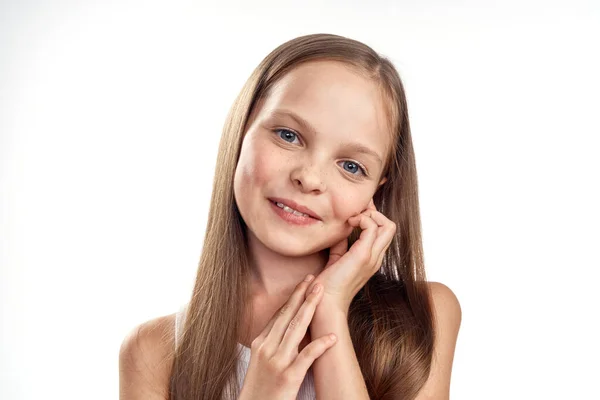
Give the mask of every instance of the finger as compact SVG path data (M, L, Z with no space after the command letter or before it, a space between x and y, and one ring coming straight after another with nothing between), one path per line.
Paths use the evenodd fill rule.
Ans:
M385 226L393 222L387 218L384 214L376 210L369 209L369 210L364 211L363 213L369 216L376 222L378 226Z
M370 256L365 262L375 271L378 269L382 262L384 253L394 237L396 229L395 223L391 221L380 212L371 210L368 210L360 214L365 215L375 223L377 224L377 228L375 231L375 237L372 242L368 243L370 249L370 253L366 251L367 243L362 244L357 243L358 251L364 251Z
M347 237L338 242L337 244L330 248L329 255L329 259L327 263L324 268L326 268L330 265L334 263L346 253L348 249L348 239Z
M299 311L305 306L307 302L314 302L315 300L314 295L306 299L306 288L305 288L299 293L302 298L294 297L293 307L291 307L284 312L280 312L279 318L274 321L272 328L265 340L264 344L267 350L270 350L273 355L280 347L285 334L290 326L295 331L297 326L304 322L298 316ZM303 332L296 345L297 348L308 327L309 320L305 327ZM299 326L298 330L302 330Z
M391 238L390 241L379 254L379 256L373 270L373 273L377 272L381 267L385 254L391 243Z
M314 340L303 348L289 368L294 376L305 376L308 370L317 358L324 354L326 351L337 343L337 338L333 338L328 334Z
M309 274L305 279L297 285L294 291L286 303L275 312L268 323L263 330L255 340L257 340L262 343L266 341L276 321L282 318L284 318L289 321L297 312L304 300L306 290L314 278L314 276ZM274 352L280 343L278 342L274 345L270 345L269 349Z
M357 219L349 220L350 225L358 225L361 227L362 231L358 239L348 251L350 253L357 255L364 253L368 255L368 260L370 260L373 244L377 236L378 225L374 220L367 215L363 214L359 214Z
M384 252L390 244L394 237L396 232L396 228L395 224L391 224L379 229L381 230L378 236L375 240L373 244L373 253L378 254Z
M320 288L316 292L313 290L302 305L294 318L290 322L283 332L283 336L278 351L280 352L288 358L290 362L295 358L300 344L305 335L314 315L316 308L322 297L323 288L321 283L314 286Z
M371 218L377 223L378 227L378 234L373 244L373 254L379 254L380 252L384 252L389 245L394 236L396 232L396 224L381 213L376 211L368 211Z
M368 212L363 212L350 222L350 225L355 226L353 227L359 226L362 230L358 240L357 241L363 241L374 240L377 234L378 224L366 213Z

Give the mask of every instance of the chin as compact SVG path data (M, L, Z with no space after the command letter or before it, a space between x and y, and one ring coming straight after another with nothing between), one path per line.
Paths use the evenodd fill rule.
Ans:
M324 248L320 246L315 246L315 244L308 243L297 241L285 241L280 239L271 241L267 246L279 254L289 257L297 257L306 256L318 252Z
M274 233L263 232L264 236L258 238L264 246L279 254L289 257L301 257L320 252L331 247L343 239L344 235L333 237L329 236L326 238L304 237L299 237L295 235L287 235L280 232Z
M289 257L300 257L316 253L326 248L331 247L322 241L306 238L299 237L295 235L289 235L279 232L259 232L256 237L264 246L277 253Z

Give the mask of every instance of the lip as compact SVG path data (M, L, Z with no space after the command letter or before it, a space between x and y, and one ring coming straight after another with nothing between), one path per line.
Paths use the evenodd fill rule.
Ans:
M277 203L281 203L291 208L300 212L308 215L315 219L320 220L321 220L320 216L309 208L302 205L298 204L293 201L289 199L272 197L273 198L269 198L270 201Z
M310 216L301 216L290 213L285 211L274 203L274 202L269 200L268 203L271 208L278 217L290 224L298 226L310 226L316 224L320 222L319 220Z

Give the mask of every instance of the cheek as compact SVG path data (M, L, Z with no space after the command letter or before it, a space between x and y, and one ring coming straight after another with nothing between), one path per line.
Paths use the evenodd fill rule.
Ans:
M242 196L250 194L252 190L259 190L266 187L275 178L280 175L280 171L282 163L278 161L277 153L258 141L251 140L243 145L241 151L236 171L235 182L236 191Z
M358 191L346 190L344 192L332 194L332 200L333 210L335 218L341 222L339 223L346 223L347 219L354 215L356 215L361 212L366 208L365 204L367 204L370 199L365 197L364 193L359 193Z
M263 150L258 150L253 153L252 158L244 170L245 179L257 188L267 189L269 185L281 176L281 163L277 161L277 157L272 150L261 149Z

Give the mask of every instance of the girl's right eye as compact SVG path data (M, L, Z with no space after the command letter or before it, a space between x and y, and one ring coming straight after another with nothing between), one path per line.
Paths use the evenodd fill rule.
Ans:
M278 129L274 130L274 132L278 133L278 136L284 140L289 143L293 143L293 142L296 137L297 140L297 134L294 132L290 130L284 128Z

